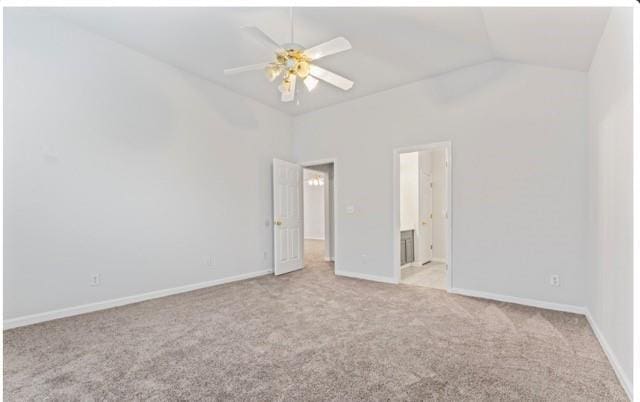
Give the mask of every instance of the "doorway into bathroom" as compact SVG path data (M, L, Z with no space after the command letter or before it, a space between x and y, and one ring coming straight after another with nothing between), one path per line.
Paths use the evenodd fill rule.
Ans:
M400 283L446 290L450 288L449 233L450 197L449 193L450 181L450 144L442 143L397 152L398 174L398 196L399 216L396 237L399 243L396 277Z

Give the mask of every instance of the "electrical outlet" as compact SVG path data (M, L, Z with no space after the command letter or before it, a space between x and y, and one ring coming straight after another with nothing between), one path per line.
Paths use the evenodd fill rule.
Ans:
M212 256L208 256L206 257L205 258L205 265L209 267L214 267L214 257Z
M99 274L95 274L91 276L91 280L90 285L91 286L95 287L100 285L100 276Z
M560 279L559 275L555 274L550 276L550 285L555 287L559 287L560 285Z
M267 261L268 257L268 253L269 252L265 251L263 253L263 260L266 261Z
M366 264L367 262L367 256L366 254L362 254L361 257L361 262L362 264Z

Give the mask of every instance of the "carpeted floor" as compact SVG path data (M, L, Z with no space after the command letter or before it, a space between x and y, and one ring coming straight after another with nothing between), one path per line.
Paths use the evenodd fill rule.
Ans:
M305 267L311 267L315 266L325 267L330 266L324 263L325 245L324 240L323 240L304 239L304 261ZM331 270L333 267L331 264Z
M29 400L303 400L543 400L548 401L627 400L585 317L448 294L444 291L414 286L385 284L333 276L332 266L321 261L310 261L305 269L279 277L267 276L103 311L11 330L4 332L4 399L8 401Z

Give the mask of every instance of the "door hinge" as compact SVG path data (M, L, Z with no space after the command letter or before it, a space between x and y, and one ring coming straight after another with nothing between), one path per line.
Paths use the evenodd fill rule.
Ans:
M433 249L433 245L430 245L430 249L432 250Z
M430 219L433 219L432 212L430 215Z

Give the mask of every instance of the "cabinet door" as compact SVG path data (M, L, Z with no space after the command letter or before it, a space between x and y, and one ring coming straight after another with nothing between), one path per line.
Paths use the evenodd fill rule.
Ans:
M406 261L407 263L414 262L415 260L415 254L414 249L415 251L414 236L413 238L414 231L410 231L408 236L406 240Z

